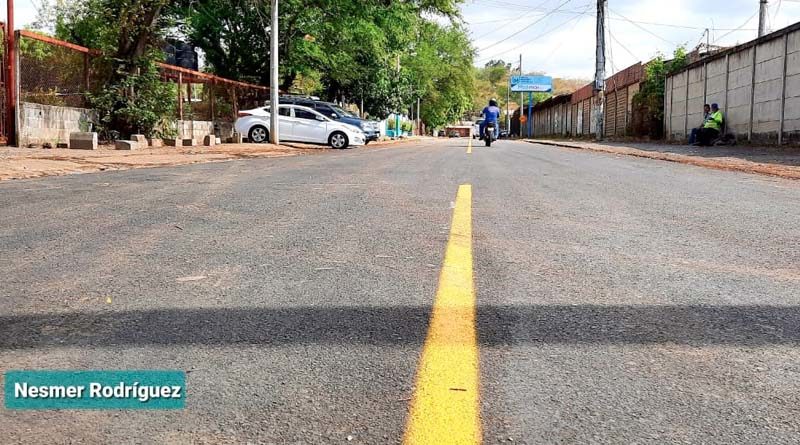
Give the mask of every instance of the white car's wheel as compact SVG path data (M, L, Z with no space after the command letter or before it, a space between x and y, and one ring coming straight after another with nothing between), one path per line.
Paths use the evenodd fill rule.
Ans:
M339 132L334 132L329 139L329 144L332 148L337 149L343 149L349 147L349 140L346 134Z
M250 143L266 143L269 139L269 132L267 128L263 126L258 125L251 128L248 136Z

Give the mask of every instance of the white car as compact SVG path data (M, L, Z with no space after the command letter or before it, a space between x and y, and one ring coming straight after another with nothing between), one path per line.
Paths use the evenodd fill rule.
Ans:
M354 126L333 120L308 107L296 105L280 105L278 121L279 125L279 139L285 141L304 142L329 145L336 149L343 149L352 146L365 145L366 137L362 130ZM265 107L240 112L234 127L238 133L246 136L251 143L265 143L269 141L270 121L270 107Z

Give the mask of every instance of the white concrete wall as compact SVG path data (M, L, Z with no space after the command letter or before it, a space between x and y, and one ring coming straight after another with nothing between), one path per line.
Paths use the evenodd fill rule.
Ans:
M787 61L785 102L784 111L784 129L783 127L784 138L791 141L800 141L800 30L787 35Z
M718 103L725 114L727 132L735 134L737 139L765 143L800 141L800 31L795 26L764 40L731 53L720 56L669 77L665 85L665 125L668 139L677 140L686 138L686 130L697 127L702 120L702 106L706 103Z
M86 109L45 105L25 102L21 102L19 112L20 116L19 145L23 147L31 144L42 145L49 142L54 148L60 143L68 143L70 133L89 130L88 123L97 121L98 117L95 111Z
M669 126L667 134L670 139L679 139L685 137L686 133L686 106L688 71L685 71L674 76L670 77L671 85L670 108L671 112L669 118Z

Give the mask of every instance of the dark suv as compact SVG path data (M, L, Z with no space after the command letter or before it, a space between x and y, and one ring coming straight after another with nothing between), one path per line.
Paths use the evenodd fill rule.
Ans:
M381 136L378 122L364 120L343 109L335 104L318 100L313 98L294 96L282 96L279 100L279 104L290 104L303 106L311 108L331 119L355 126L363 131L366 137L366 143L378 140Z

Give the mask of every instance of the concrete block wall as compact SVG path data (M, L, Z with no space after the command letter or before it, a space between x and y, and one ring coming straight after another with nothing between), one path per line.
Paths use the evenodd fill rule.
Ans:
M787 67L786 71L784 115L783 128L783 136L785 140L793 142L800 142L800 30L787 35Z
M686 105L686 115L687 121L684 126L687 129L695 127L703 121L703 106L705 103L705 66L700 66L693 69L688 70L688 92Z
M98 121L97 113L93 110L78 108L44 105L25 102L21 102L19 113L20 122L19 135L19 145L24 147L32 144L41 145L48 143L55 147L60 143L68 143L71 132L89 131L89 123Z
M665 123L668 138L674 140L686 139L688 130L701 125L703 103L718 103L725 114L727 132L735 134L739 140L771 144L789 142L800 142L800 22L789 27L719 54L668 77L665 86Z
M721 109L725 110L726 125L726 131L741 136L747 136L749 131L750 113L750 107L752 92L752 65L754 46L742 51L729 55L728 68L728 88L726 94L726 107Z
M189 121L177 120L178 138L201 140L206 136L214 133L214 123L210 121Z
M671 86L671 93L669 99L670 107L669 121L667 125L668 130L667 134L672 138L681 138L685 137L686 131L686 112L688 76L688 71L685 71L669 78Z

